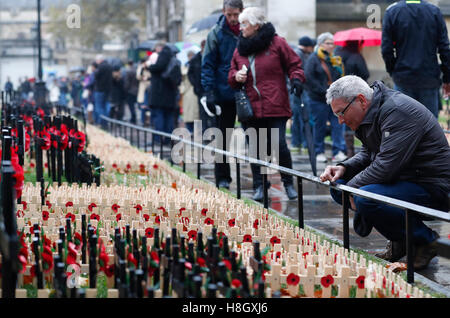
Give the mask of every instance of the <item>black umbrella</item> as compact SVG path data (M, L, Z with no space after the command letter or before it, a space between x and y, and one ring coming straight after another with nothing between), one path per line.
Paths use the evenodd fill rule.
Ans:
M314 176L317 176L316 154L315 151L313 133L311 125L310 126L309 115L304 105L303 101L302 101L300 109L301 115L301 120L303 120L303 133L306 139L308 150L309 158Z
M194 23L187 32L186 34L188 35L202 31L211 29L217 22L222 13L215 13Z

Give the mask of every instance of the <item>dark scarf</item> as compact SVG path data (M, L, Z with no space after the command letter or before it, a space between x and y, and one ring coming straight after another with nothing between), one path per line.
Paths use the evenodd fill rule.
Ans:
M261 27L253 37L249 38L245 38L240 34L237 46L239 54L246 57L266 50L271 44L273 39L276 34L276 31L274 27L271 23L267 23L261 26Z

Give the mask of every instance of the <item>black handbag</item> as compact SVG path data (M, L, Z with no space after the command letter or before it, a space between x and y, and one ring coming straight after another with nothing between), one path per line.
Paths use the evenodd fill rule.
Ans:
M239 122L245 122L253 118L254 116L253 110L249 99L245 90L245 89L244 85L240 90L235 93L236 107L237 114Z
M245 122L250 120L254 118L254 114L253 109L248 96L245 89L245 85L242 85L241 89L235 93L236 109L237 114L239 122ZM254 63L255 57L253 56L249 58L250 62L250 68L254 70ZM256 76L253 76L254 80L254 85L256 88ZM253 74L255 73L253 70Z

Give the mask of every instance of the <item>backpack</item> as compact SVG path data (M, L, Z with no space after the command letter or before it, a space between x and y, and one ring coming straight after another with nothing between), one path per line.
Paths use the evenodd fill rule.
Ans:
M181 67L181 62L177 59L175 55L172 57L165 70L162 74L162 78L168 81L175 87L179 86L180 85L182 80Z

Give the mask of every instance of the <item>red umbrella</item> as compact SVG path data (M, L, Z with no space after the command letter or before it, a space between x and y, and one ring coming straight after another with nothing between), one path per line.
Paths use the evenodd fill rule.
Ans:
M344 46L346 41L364 41L362 45L363 47L368 46L377 46L381 45L382 33L381 31L365 28L356 28L337 32L334 36L334 41L336 45Z

